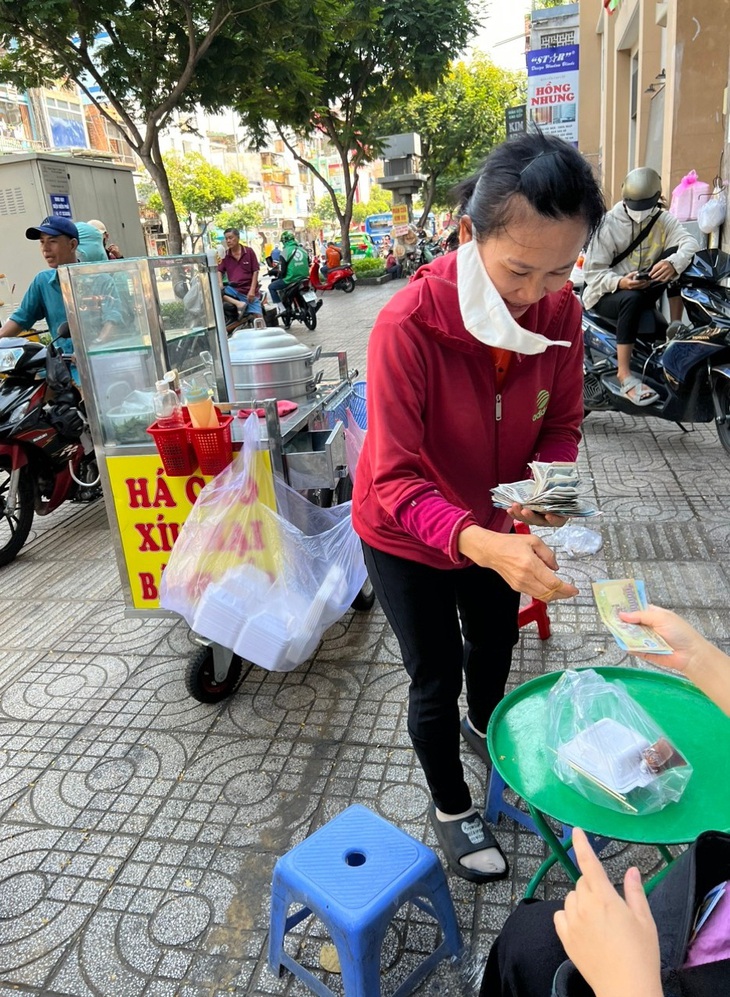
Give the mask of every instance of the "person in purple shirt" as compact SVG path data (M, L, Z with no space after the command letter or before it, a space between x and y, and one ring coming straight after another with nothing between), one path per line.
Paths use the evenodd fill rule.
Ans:
M228 228L223 232L227 250L224 257L218 265L219 279L225 299L235 304L241 317L246 314L262 316L262 307L258 292L259 261L253 249L240 243L240 231L235 228ZM223 273L227 278L227 284L223 284Z

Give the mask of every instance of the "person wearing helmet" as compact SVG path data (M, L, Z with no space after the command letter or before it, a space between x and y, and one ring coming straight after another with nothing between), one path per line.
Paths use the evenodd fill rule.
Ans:
M279 296L278 292L290 285L309 276L309 261L306 252L302 246L297 243L295 236L291 231L283 231L281 237L282 249L278 265L279 276L268 285L272 301L280 314L285 308Z
M670 285L686 268L699 248L698 243L661 204L661 179L656 171L648 167L641 167L628 172L622 187L622 199L607 214L587 249L583 270L585 284L583 303L586 309L592 309L602 316L616 320L618 372L622 396L639 407L652 404L659 396L630 371L630 361L643 312L654 308L664 292L668 293L672 320L681 318L682 306L678 288Z

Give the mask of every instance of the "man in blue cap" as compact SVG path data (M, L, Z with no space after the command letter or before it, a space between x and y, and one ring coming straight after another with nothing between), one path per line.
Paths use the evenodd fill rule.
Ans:
M57 338L59 327L67 321L57 270L59 266L76 263L80 237L79 229L71 220L60 216L48 216L38 226L26 229L26 239L40 241L40 249L49 269L42 271L35 276L22 300L20 305L0 328L0 337L18 336L22 331L31 329L36 322L45 319L52 337ZM120 320L118 303L111 291L107 291L108 305L105 309L105 327ZM74 349L69 338L60 340L61 352L71 353Z
M58 216L48 216L38 226L27 229L26 238L40 242L40 249L49 269L42 271L35 276L20 305L0 328L0 337L17 336L20 332L30 329L38 320L45 319L52 336L56 337L59 326L67 320L57 273L59 265L77 263L76 251L79 241L79 233L75 224L69 219Z

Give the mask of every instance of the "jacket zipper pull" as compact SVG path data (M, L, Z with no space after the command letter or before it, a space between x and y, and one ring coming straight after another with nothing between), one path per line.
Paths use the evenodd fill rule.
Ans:
M496 398L496 421L501 421L502 415L502 395L497 393Z

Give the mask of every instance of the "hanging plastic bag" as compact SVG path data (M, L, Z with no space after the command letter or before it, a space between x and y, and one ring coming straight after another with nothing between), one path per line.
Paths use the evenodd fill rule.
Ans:
M727 197L725 191L721 191L713 195L700 206L698 213L698 226L703 233L709 235L716 229L722 226L725 222L727 207Z
M245 421L243 453L203 489L177 540L162 578L160 606L182 614L193 630L269 670L290 671L313 653L323 634L348 609L367 579L360 542L352 527L350 502L326 510L315 506L280 481L276 480L276 512L268 454L258 450L259 422L254 413Z
M620 681L609 682L591 668L579 671L568 670L561 676L548 697L547 744L554 756L553 769L558 778L595 804L627 814L646 814L655 812L680 799L692 773L692 767L656 724L631 697Z
M697 218L700 205L700 197L706 196L710 190L709 184L699 180L696 170L692 170L685 175L677 186L673 188L669 211L680 221L692 220Z
M354 485L355 480L356 468L365 438L366 431L360 428L353 415L352 411L348 408L346 412L347 420L347 425L344 432L345 436L345 448L349 474L351 480Z

